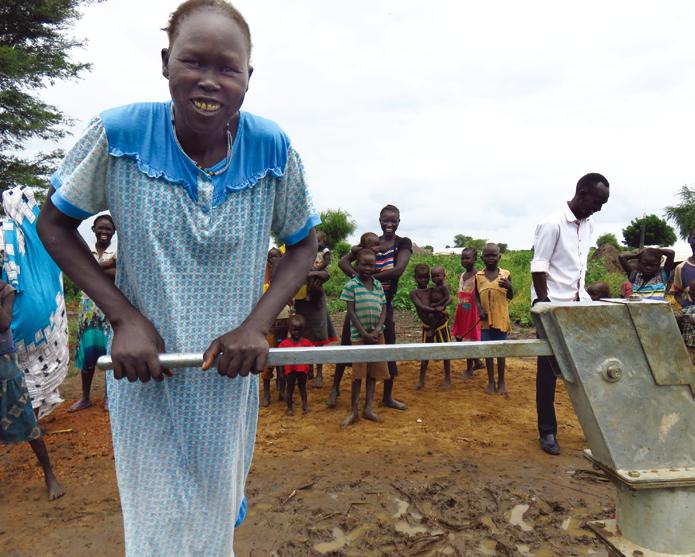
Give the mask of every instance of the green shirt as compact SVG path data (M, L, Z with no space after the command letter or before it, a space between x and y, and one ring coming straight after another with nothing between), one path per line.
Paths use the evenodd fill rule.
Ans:
M379 280L373 279L373 290L368 290L357 275L346 283L339 298L348 302L354 302L355 306L355 311L357 318L364 329L369 332L375 329L379 321L381 315L382 309L386 302L386 300L383 288ZM361 340L362 338L355 325L351 321L351 341Z

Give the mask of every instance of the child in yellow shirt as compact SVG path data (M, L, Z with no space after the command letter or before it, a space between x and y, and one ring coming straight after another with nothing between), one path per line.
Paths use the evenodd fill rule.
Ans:
M509 315L509 302L513 297L513 290L509 271L499 268L500 253L498 245L494 243L488 243L483 247L482 258L486 268L476 273L476 301L481 322L481 341L488 341L506 340L508 333L512 330ZM486 364L488 376L488 384L484 392L491 394L497 393L501 395L507 394L504 377L505 367L505 358L497 357L498 377L497 385L495 384L494 373L494 358L486 358Z

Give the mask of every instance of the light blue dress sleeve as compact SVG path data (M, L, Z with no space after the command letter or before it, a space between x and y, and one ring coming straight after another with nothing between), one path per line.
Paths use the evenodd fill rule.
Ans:
M308 190L304 168L299 156L293 148L289 146L288 153L288 158L284 174L278 181L272 223L272 231L285 245L291 246L301 241L309 234L310 230L321 222L320 218L315 209Z
M106 179L109 155L108 150L108 143L103 125L99 118L93 118L82 136L67 154L60 167L51 177L51 183L55 190L51 200L56 208L68 216L78 220L82 220L107 209L105 197Z

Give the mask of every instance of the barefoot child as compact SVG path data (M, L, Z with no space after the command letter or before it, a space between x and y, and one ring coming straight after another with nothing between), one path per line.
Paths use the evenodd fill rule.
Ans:
M445 279L445 272L442 266L437 266L432 269L431 276L434 283L434 287L429 287L430 275L430 268L425 264L417 264L414 271L417 288L410 292L410 297L414 304L419 317L423 323L422 332L422 343L443 342L451 342L448 321L449 316L445 307L450 303L451 299ZM419 378L415 388L419 390L425 386L425 378L429 360L421 360ZM442 388L447 388L451 386L450 371L450 360L443 360L445 376Z
M42 433L37 423L30 398L25 384L24 373L17 365L16 351L11 329L12 315L15 293L15 289L4 281L0 279L0 444L10 444L28 441L43 471L48 492L48 500L54 500L64 495L64 491L53 472L45 443L40 437Z
M303 413L307 413L309 410L307 396L307 380L311 367L309 364L283 365L284 374L286 381L286 395L287 409L286 414L290 416L294 415L293 408L293 396L295 384L299 387ZM313 343L303 337L305 322L304 318L300 315L293 315L289 320L289 337L280 342L279 348L313 347Z
M288 323L292 308L291 309L291 300L281 311L276 317L275 321L266 337L269 347L274 349L283 340L287 338L288 330ZM268 290L278 264L283 255L280 249L273 247L268 251L264 287L264 292ZM270 385L273 375L273 367L267 367L261 373L261 377L263 384L263 393L260 406L265 407L269 406L271 401L270 392ZM276 368L276 386L278 393L278 400L283 401L285 397L286 385L284 372Z
M317 254L314 228L320 221L309 195L304 166L288 135L274 122L241 110L252 76L250 30L242 14L225 0L186 0L171 14L166 29L168 42L161 51L161 73L167 81L170 99L109 109L94 118L51 179L52 186L37 222L42 241L57 264L102 310L113 327L112 355L114 370L107 375L112 437L123 516L126 557L177 556L217 557L233 555L234 526L244 518L244 488L252 460L258 413L258 375L267 362L267 335L278 314L304 282ZM76 231L81 220L108 209L119 231L119 256L115 286L101 269ZM203 369L189 368L173 373L159 365L160 352L203 352ZM287 247L267 291L263 294L263 269L271 232Z
M347 311L351 324L351 340L353 345L376 344L384 344L383 328L386 317L386 301L384 292L380 282L373 278L376 264L376 257L373 251L365 248L358 252L356 269L357 275L348 281L339 297L347 302ZM390 377L385 361L374 363L352 363L352 374L351 412L341 425L346 427L358 421L358 404L362 380L366 380L365 404L362 416L370 421L379 421L378 416L372 411L376 380L386 380Z
M635 253L619 255L618 259L631 284L631 295L640 299L664 300L667 286L674 261L675 253L672 249L658 248L645 248ZM637 258L637 265L633 266L628 262ZM665 255L665 261L662 268L661 261Z
M317 240L319 244L312 269L309 273L305 285L300 288L294 299L294 309L296 313L302 315L305 320L305 336L316 346L324 346L333 342L337 341L336 333L328 312L328 305L322 285L329 279L328 265L330 261L330 251L326 245L326 234L322 231L317 231ZM313 365L308 379L314 379L312 386L318 388L323 387L322 364L316 364L316 378L313 377Z
M366 232L360 236L360 242L356 245L351 247L350 251L339 260L338 266L349 278L353 278L356 274L354 264L358 252L365 248L370 249L377 253L380 243L379 237L376 233L370 232ZM327 403L328 408L335 408L337 401L340 391L340 384L345 369L350 364L336 364L331 391ZM340 340L340 346L351 346L351 331L350 320L346 313L343 325Z
M508 332L512 330L509 317L508 303L513 297L513 292L510 274L508 270L499 268L500 252L496 243L488 243L483 247L482 258L486 268L476 273L476 298L481 321L481 335L483 341L493 341L506 340ZM489 394L497 393L501 395L507 395L504 375L506 358L497 357L498 379L496 386L494 376L494 358L486 358L486 364L488 376L488 385L484 391Z
M475 248L470 247L462 249L461 256L461 264L465 271L460 276L458 292L458 302L455 313L452 333L457 341L481 341L480 319L478 313L478 308L475 297L475 277L477 272L475 265L477 258L477 252ZM472 378L475 370L485 367L479 358L467 358L467 368L464 374L465 378Z

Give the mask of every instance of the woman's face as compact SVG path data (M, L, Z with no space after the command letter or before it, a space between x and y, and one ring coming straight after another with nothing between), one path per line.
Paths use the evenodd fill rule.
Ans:
M380 225L382 232L386 235L390 235L395 234L399 224L400 220L399 214L394 211L387 210L381 213L379 220Z
M245 37L237 23L231 18L216 9L200 8L182 19L169 47L162 50L163 74L169 81L169 87L174 106L178 133L213 134L223 130L237 113L242 105L252 71L249 62L249 54Z
M109 245L113 236L114 236L115 232L113 224L107 219L100 219L92 226L92 230L96 237L98 243L105 245Z

